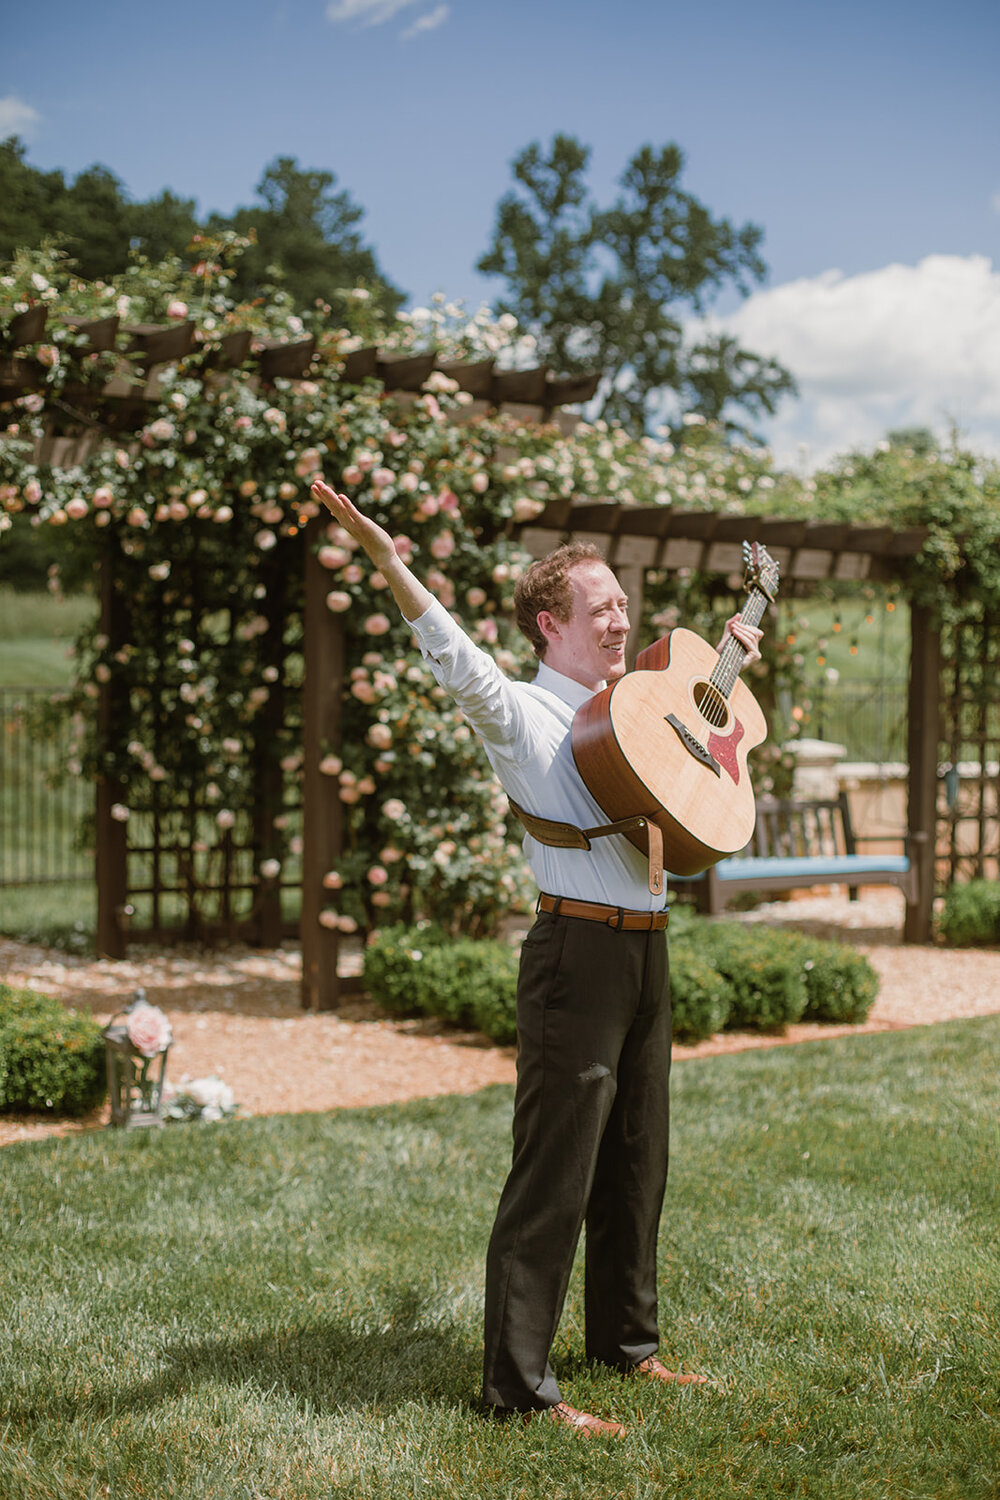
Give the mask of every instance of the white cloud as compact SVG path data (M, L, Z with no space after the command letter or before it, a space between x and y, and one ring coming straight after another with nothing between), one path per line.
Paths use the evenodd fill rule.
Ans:
M850 278L835 270L753 294L731 316L709 322L732 333L750 350L777 358L796 376L801 394L797 401L787 400L765 432L779 462L818 466L838 452L871 445L893 427L924 425L945 437L954 423L973 450L1000 455L1000 274L986 257L935 255L912 266L895 264Z
M403 34L403 39L408 40L422 33L436 29L447 19L450 13L450 7L446 4L439 4L433 10L416 20Z
M24 137L30 135L33 129L41 120L39 113L31 106L15 96L0 97L0 138L7 138L13 135Z
M334 23L357 22L366 27L384 24L405 8L417 2L417 0L331 0L326 9L327 19Z

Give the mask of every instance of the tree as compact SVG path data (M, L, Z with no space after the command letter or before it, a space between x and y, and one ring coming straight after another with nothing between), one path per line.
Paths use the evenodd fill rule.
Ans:
M11 260L18 249L36 249L46 242L57 244L68 254L77 272L88 280L112 280L126 269L131 251L138 251L150 265L185 253L198 233L232 231L255 240L238 268L234 290L239 297L260 297L277 280L299 309L313 308L317 301L336 306L344 289L365 286L377 307L390 315L399 308L404 296L380 271L374 252L364 244L357 227L364 213L346 191L334 192L336 177L329 171L300 169L294 158L279 157L267 167L257 188L262 204L238 209L231 217L213 214L205 225L198 220L195 201L166 190L143 203L131 200L122 182L106 166L92 165L68 184L61 171L43 172L26 163L26 148L16 136L0 143L0 260Z
M728 219L717 219L680 185L685 159L677 146L641 147L619 179L620 195L609 209L600 209L590 197L584 179L591 151L572 137L557 134L547 157L537 142L528 146L512 163L516 186L498 205L493 242L476 269L506 279L509 294L497 310L511 313L536 337L540 357L562 375L598 368L602 373L601 415L641 432L651 423L695 411L732 429L746 430L730 413L754 417L773 412L781 395L795 390L791 375L774 361L760 358L726 338L709 339L689 349L685 343L683 318L702 314L720 289L733 286L744 296L767 272L759 251L763 231L751 223L737 229Z
M364 284L387 313L396 311L404 297L381 273L373 251L365 247L356 226L365 214L345 190L333 192L337 179L331 171L301 169L294 158L278 157L267 167L256 190L264 206L238 208L229 220L215 214L209 224L213 234L226 227L256 240L240 264L235 289L242 297L257 295L278 276L298 307L312 307L317 301L337 304L343 291Z

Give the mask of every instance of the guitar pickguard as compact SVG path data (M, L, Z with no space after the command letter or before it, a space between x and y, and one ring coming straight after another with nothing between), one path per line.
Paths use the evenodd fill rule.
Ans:
M727 772L737 786L740 782L740 768L736 750L744 736L744 728L738 719L734 719L734 727L727 736L709 735L708 748L715 759Z

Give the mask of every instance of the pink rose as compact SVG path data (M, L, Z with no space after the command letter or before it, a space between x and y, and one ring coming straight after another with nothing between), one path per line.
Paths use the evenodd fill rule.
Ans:
M143 1056L149 1058L165 1050L172 1043L172 1029L168 1018L162 1010L141 1000L131 1008L126 1017L126 1033L133 1047Z

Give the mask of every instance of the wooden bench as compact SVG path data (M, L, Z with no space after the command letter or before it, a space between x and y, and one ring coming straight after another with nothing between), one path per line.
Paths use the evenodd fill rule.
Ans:
M893 885L903 890L909 903L916 900L916 872L908 854L859 854L846 792L842 792L833 800L782 800L758 798L754 836L744 852L723 860L702 875L685 880L671 875L668 881L694 888L698 905L712 914L720 913L737 896L744 892L780 892L817 886L848 885L850 899L856 900L860 885Z

